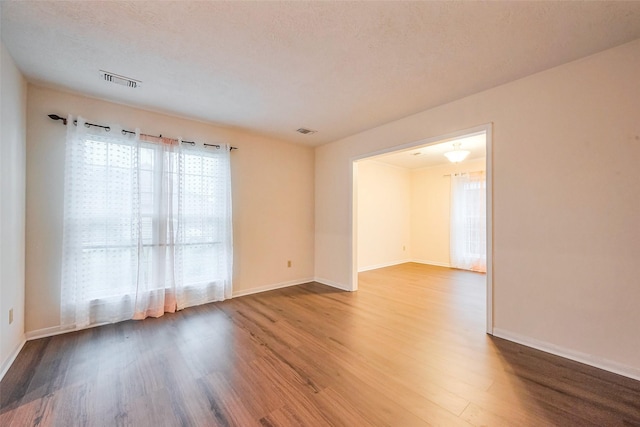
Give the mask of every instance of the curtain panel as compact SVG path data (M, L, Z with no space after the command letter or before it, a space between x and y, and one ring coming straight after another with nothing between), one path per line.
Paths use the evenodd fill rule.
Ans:
M455 174L451 176L451 194L450 249L451 267L481 272L486 272L486 180L484 172Z
M187 307L230 298L233 253L232 240L230 162L228 147L212 148L184 147L172 140L125 134L113 126L110 131L85 127L85 119L77 118L77 126L72 126L73 118L69 117L68 122L65 161L65 190L61 300L61 325L70 328L80 328L95 324L158 316Z

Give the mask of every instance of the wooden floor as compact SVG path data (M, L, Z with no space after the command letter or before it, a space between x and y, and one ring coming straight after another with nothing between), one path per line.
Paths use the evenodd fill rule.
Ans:
M358 293L347 293L314 283L192 308L160 318L126 322L28 342L0 384L0 426L125 426L391 426L458 425L521 426L597 426L640 425L640 382L485 335L484 275L413 263L362 273Z

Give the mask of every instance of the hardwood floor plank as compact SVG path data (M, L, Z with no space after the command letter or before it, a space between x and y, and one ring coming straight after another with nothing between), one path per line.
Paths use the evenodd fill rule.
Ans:
M486 335L484 331L484 274L410 263L361 273L358 292L350 293L312 283L191 308L156 319L125 322L28 342L0 384L0 426L321 426L515 426L605 426L640 425L640 382Z

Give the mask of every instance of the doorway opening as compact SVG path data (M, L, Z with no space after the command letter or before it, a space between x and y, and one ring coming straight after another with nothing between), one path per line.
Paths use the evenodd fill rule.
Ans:
M486 333L493 334L492 302L493 298L492 243L492 203L491 124L478 127L366 154L352 160L352 289L357 290L359 272L410 262L486 272ZM469 151L465 160L453 163L443 153L452 151Z

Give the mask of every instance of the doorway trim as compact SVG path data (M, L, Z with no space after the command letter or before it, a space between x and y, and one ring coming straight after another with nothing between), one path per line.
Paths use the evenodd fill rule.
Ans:
M493 261L493 187L492 122L482 125L439 136L428 138L367 153L351 158L352 171L351 176L351 224L352 230L351 243L351 290L356 291L358 287L358 272L357 263L358 237L357 233L358 227L357 219L358 181L358 161L384 154L413 148L419 146L425 146L440 143L444 140L454 139L473 134L484 132L486 136L486 155L485 159L486 177L486 238L487 250L486 295L486 333L493 336L493 272L494 268Z

